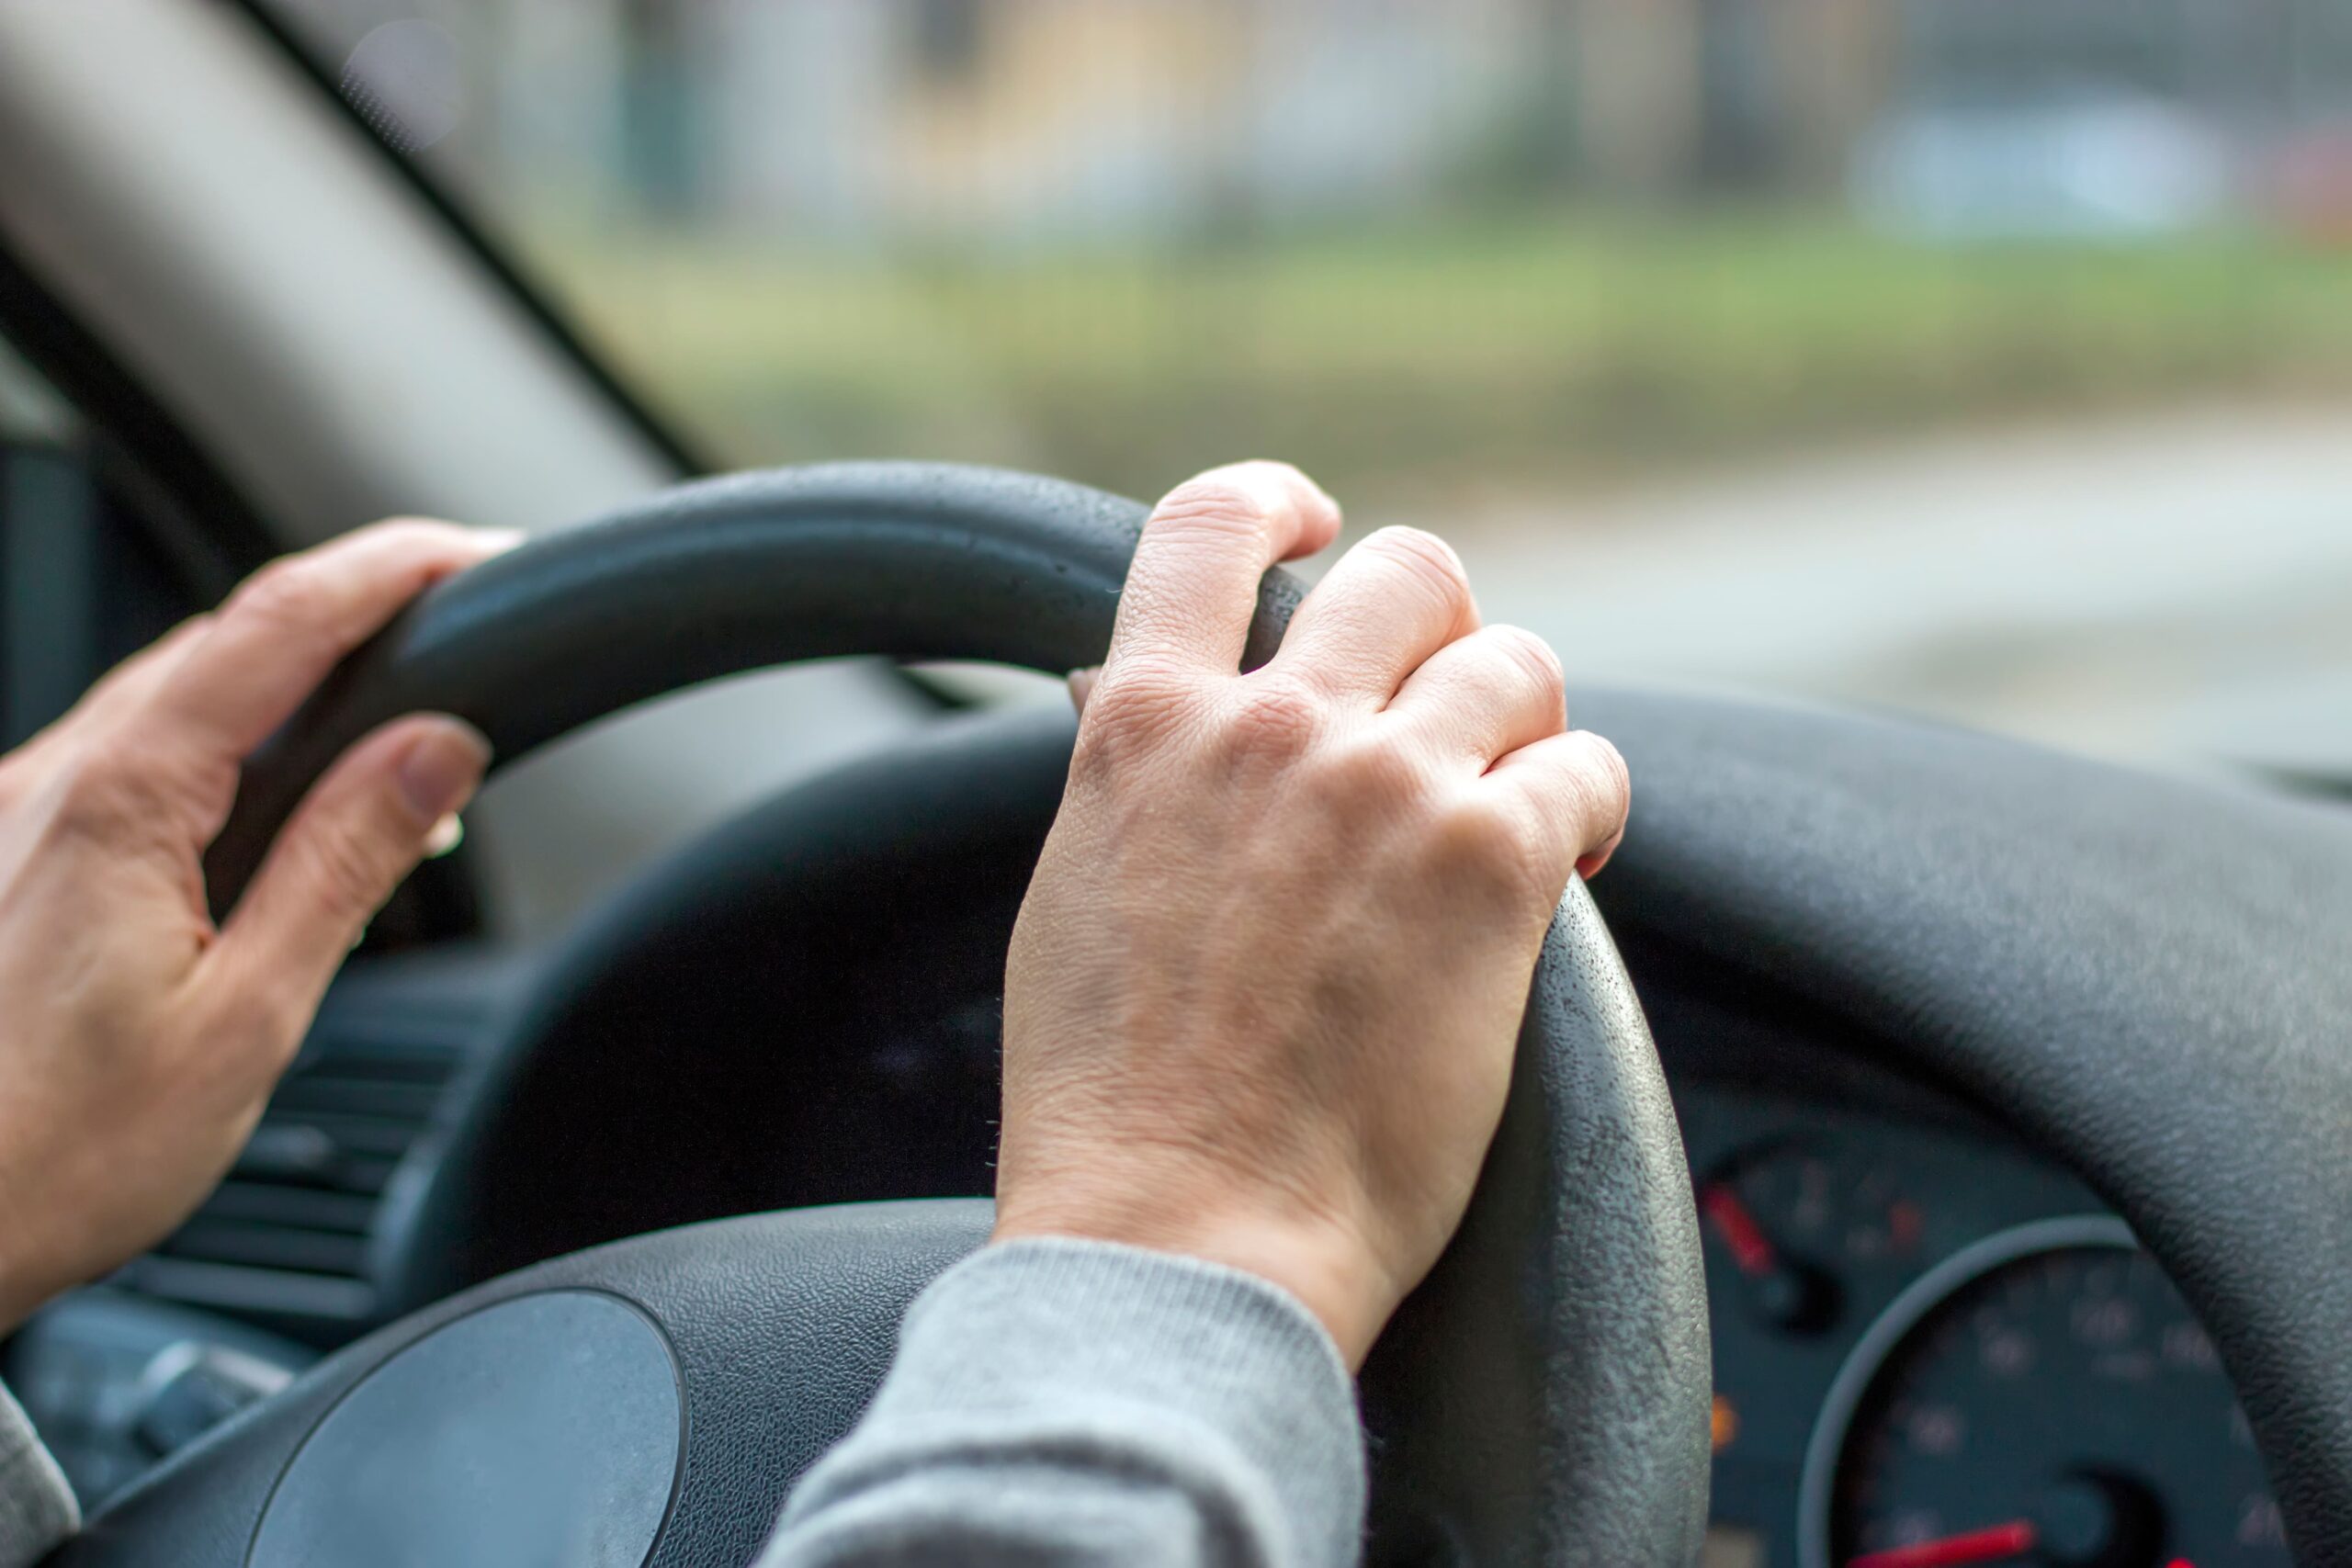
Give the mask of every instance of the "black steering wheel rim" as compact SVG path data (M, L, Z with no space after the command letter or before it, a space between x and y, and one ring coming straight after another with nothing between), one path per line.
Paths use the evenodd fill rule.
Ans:
M1694 1559L1706 1517L1709 1371L1703 1283L1686 1169L1667 1091L1637 1004L1591 900L1572 884L1544 942L1504 1121L1461 1235L1377 1347L1363 1385L1374 1446L1375 1557L1441 1544L1457 1562L1668 1564ZM387 718L422 707L457 713L488 734L502 763L615 709L695 682L767 664L856 653L993 660L1056 671L1100 660L1145 508L1080 486L999 470L879 462L741 475L684 487L516 551L434 590L348 662L254 761L207 870L216 905L229 905L303 790L348 743ZM922 1221L884 1205L689 1227L561 1258L445 1303L363 1341L130 1495L68 1558L116 1567L153 1560L157 1540L186 1538L192 1487L223 1486L206 1512L262 1526L325 1410L467 1312L550 1288L590 1287L624 1297L668 1332L682 1359L687 1436L667 1522L647 1562L716 1562L711 1542L778 1502L796 1472L840 1433L883 1361L897 1312L921 1282L985 1233L962 1204ZM720 1404L745 1393L713 1385L694 1357L765 1364L778 1347L729 1338L783 1332L744 1292L774 1291L777 1251L840 1275L841 1292L797 1281L810 1320L783 1333L797 1356L831 1332L856 1343L801 1381L834 1391L780 1434L696 1416L695 1397ZM1247 663L1269 656L1303 591L1280 571L1263 584ZM225 1551L171 1561L230 1563Z

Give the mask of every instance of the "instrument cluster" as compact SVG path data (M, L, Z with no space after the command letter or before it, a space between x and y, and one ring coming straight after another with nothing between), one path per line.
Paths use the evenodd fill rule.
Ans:
M1687 1082L1678 1088L1706 1258L1715 1361L1713 1505L1705 1568L2269 1568L2290 1561L2250 1432L2209 1340L2163 1271L2080 1182L2006 1144L1966 1128Z

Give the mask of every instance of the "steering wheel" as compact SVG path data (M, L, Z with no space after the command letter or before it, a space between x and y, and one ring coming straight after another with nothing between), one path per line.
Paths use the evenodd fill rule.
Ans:
M648 1235L548 1261L433 1304L353 1345L174 1459L91 1522L53 1561L75 1568L377 1568L381 1565L733 1568L754 1556L795 1478L848 1429L888 1363L899 1317L922 1286L987 1236L988 1204L945 1201L852 1205L757 1215ZM1706 1513L1710 1368L1702 1265L1679 1135L1647 1029L1598 912L1572 883L1542 948L1502 1123L1459 1236L1375 1348L1362 1383L1373 1449L1373 1562L1668 1565L1695 1560ZM996 470L884 462L741 475L683 487L517 550L434 589L344 667L254 761L207 870L216 902L230 904L306 787L347 744L392 716L426 707L458 714L484 731L502 763L622 706L706 679L786 660L857 654L998 660L1056 672L1100 661L1146 508L1075 484ZM1246 663L1269 658L1303 589L1280 570L1265 578Z

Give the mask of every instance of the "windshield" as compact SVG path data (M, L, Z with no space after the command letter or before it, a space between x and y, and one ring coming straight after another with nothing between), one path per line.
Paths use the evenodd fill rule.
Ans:
M2352 778L2352 11L2329 0L2154 6L2130 0L797 0L794 3L279 0L287 18L358 106L512 247L630 381L728 465L882 455L980 460L1059 473L1144 497L1229 456L1289 457L1340 496L1355 530L1399 520L1438 528L1463 549L1487 613L1550 636L1579 679L1671 678L1899 705L2118 754Z

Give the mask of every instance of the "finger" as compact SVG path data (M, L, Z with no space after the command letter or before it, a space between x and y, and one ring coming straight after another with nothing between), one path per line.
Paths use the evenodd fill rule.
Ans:
M1407 678L1385 711L1385 719L1408 728L1441 755L1470 763L1482 772L1496 759L1566 729L1565 677L1557 655L1541 637L1516 626L1490 625L1441 647Z
M1479 787L1514 792L1532 810L1532 818L1544 824L1546 856L1564 886L1571 869L1588 877L1600 870L1623 838L1630 808L1630 778L1623 759L1610 741L1588 730L1570 730L1521 748L1499 759L1479 783Z
M209 759L241 760L283 722L342 658L377 631L426 586L512 547L522 536L510 531L473 530L445 523L401 521L377 525L266 567L233 592L201 636L151 695L147 709L162 737L191 744Z
M1600 847L1579 857L1574 869L1580 877L1589 880L1605 867L1623 840L1624 829L1622 823L1618 831L1611 836Z
M1169 492L1146 523L1122 595L1105 671L1114 676L1125 664L1149 661L1205 673L1236 674L1257 604L1259 581L1272 565L1321 549L1336 536L1340 521L1337 505L1300 472L1286 465L1257 460L1209 470Z
M442 822L471 798L491 759L489 743L472 728L447 716L424 715L393 721L355 745L313 787L278 838L205 962L228 987L254 987L292 1017L306 1017L370 918L432 844Z
M1444 542L1419 529L1391 526L1374 533L1349 550L1310 592L1297 610L1274 663L1309 677L1330 695L1383 707L1409 675L1440 649L1477 627L1478 613L1459 558Z
M79 716L99 724L135 711L178 666L210 626L210 615L198 615L184 620L153 643L123 660L94 684L66 717L68 721Z

